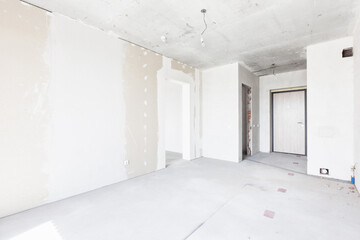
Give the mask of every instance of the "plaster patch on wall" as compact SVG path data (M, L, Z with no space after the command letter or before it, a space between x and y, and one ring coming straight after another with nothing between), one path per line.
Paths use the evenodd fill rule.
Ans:
M180 71L186 74L191 75L192 79L195 79L195 68L192 67L188 65L184 64L172 59L171 62L171 69Z
M153 52L143 49L137 46L133 46L129 43L124 43L125 57L125 62L123 66L124 92L124 96L126 108L126 158L130 164L126 166L127 174L129 178L153 171L157 169L158 127L157 81L157 73L162 67L162 56L157 55Z
M4 0L0 2L0 9L6 10L0 16L0 80L0 133L0 187L1 191L0 204L0 217L40 205L48 195L47 189L48 177L44 172L44 165L48 158L47 150L49 135L48 129L51 115L48 97L48 87L50 76L48 67L44 60L43 56L47 46L48 30L48 18L45 12L33 7L24 5L20 1Z

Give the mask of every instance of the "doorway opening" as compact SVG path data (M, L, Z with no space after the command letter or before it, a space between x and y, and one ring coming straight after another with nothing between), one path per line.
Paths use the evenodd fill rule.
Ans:
M242 92L241 97L242 95L241 107L242 115L241 113L242 119L242 124L241 128L242 130L242 134L240 134L242 141L239 141L243 144L242 145L240 149L242 149L242 159L246 159L246 156L251 156L252 154L252 92L251 87L242 84Z
M306 89L302 88L299 89L271 91L271 113L272 117L271 130L271 146L272 152L283 153L306 156L307 154L307 114Z
M307 122L306 97L306 87L296 87L298 88L271 90L270 93L270 142L270 153L259 153L246 159L249 160L298 173L307 174L307 161L306 126Z
M191 84L173 80L165 81L165 97L164 101L165 113L165 117L164 121L165 125L165 150L166 166L169 166L190 159L190 144L189 140L190 134L190 85Z

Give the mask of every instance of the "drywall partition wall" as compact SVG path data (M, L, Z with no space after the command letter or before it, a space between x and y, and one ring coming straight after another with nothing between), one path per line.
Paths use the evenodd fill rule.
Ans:
M203 156L213 158L235 162L239 162L239 108L238 99L239 95L238 88L239 83L238 74L238 63L228 65L205 70L202 73L202 136Z
M53 140L51 152L51 157L46 170L49 175L49 195L48 200L52 201L83 192L125 179L127 175L123 161L126 155L125 146L127 140L125 136L125 118L127 114L123 95L124 87L123 69L125 44L120 42L115 38L102 33L96 29L85 26L66 17L56 14L51 18L50 51L52 71L51 84L51 102L53 111L52 122L52 136Z
M354 163L354 96L354 78L353 57L342 58L342 50L353 46L353 39L350 37L309 46L307 49L307 82L308 88L307 92L308 106L308 173L314 175L319 175L319 168L328 168L330 174L321 176L350 181L351 172L351 168Z
M6 0L0 2L1 9L0 18L1 77L0 88L0 142L0 217L71 196L165 167L164 158L158 154L162 146L161 124L159 118L158 85L160 77L165 78L179 75L187 77L187 81L197 85L198 70L178 63L182 70L172 69L171 60L135 45L123 41L112 35L69 18L56 14L48 15L44 11L29 5L23 5L18 1ZM193 100L192 110L199 111ZM199 130L193 129L194 134Z
M356 185L359 191L360 189L360 14L356 27L354 31L354 88L354 125L354 158L356 166L355 179Z
M166 137L165 142L165 147L167 151L182 153L182 94L182 85L174 81L167 81L166 84L166 98L165 105L166 103L165 124L165 133Z
M243 67L239 63L238 68L238 76L239 86L238 84L239 90L238 92L239 96L239 101L242 100L242 85L246 85L246 86L250 87L251 91L250 96L251 96L249 109L251 109L251 112L246 114L251 118L249 122L251 123L250 130L250 148L253 155L259 151L259 78ZM239 103L239 137L240 135L239 142L239 152L240 160L242 159L242 155L241 151L242 145L242 137L244 134L249 135L242 131L242 113L241 109L242 103Z
M307 74L306 70L299 70L297 71L287 72L273 75L269 75L260 77L260 82L259 86L260 98L259 96L260 104L260 152L271 152L271 106L271 98L270 94L271 90L286 89L290 88L303 87L307 86Z
M49 94L48 89L50 81L50 71L43 56L47 46L48 32L48 18L47 13L36 8L30 8L23 5L18 1L10 0L0 1L0 80L0 170L0 217L41 204L48 195L47 187L49 175L43 171L48 158L49 131L51 114L49 103Z
M129 163L126 168L128 177L133 177L156 170L160 168L158 154L158 130L157 77L157 73L162 67L162 56L129 43L124 42L126 49L125 53L126 57L125 62L123 66L124 70L123 76L124 82L124 97L126 108L126 159Z

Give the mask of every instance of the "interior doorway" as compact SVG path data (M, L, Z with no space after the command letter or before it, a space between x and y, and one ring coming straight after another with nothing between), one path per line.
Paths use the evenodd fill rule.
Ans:
M164 101L165 113L165 117L164 121L165 125L165 149L166 167L176 163L186 160L190 160L190 144L189 140L190 132L190 84L174 80L170 80L165 82L165 97Z
M241 90L242 92L241 97L242 95L241 107L242 115L241 113L242 119L242 127L241 125L242 130L242 134L240 135L242 139L241 144L242 142L241 150L242 148L242 159L246 159L246 156L251 156L252 154L252 94L251 87L242 84L242 88Z
M287 153L299 155L307 155L306 131L307 127L306 104L306 89L295 89L297 90L280 91L272 92L272 151L279 153Z

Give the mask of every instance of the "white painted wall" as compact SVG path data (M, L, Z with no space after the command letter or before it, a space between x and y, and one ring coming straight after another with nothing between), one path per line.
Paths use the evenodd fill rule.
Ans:
M165 121L165 147L167 151L182 153L182 123L183 125L182 116L182 85L172 81L168 81L166 84L166 98L165 102L166 106Z
M357 168L355 178L355 182L359 191L360 189L360 14L359 19L356 27L354 33L354 89L354 98L355 102L354 107L354 158Z
M239 161L239 126L238 85L238 63L222 66L206 70L202 72L202 129L203 133L202 138L203 156L206 157L230 161L235 162Z
M239 100L243 101L242 100L242 84L247 85L245 86L251 87L252 97L252 137L251 141L252 149L252 154L256 154L259 150L259 122L260 118L259 113L259 78L240 65L238 66L239 92ZM239 102L239 132L240 136L248 133L242 131L242 118L243 120L242 111L242 102ZM239 140L239 155L240 161L242 158L242 150L241 152L243 138L241 136Z
M254 123L258 123L258 78L237 63L235 63L206 70L202 72L202 136L203 156L213 158L235 162L239 162L242 156L241 151L242 141L241 100L242 102L241 87L242 83L252 87L253 93L253 99ZM258 134L256 130L253 136L253 148L256 152L258 148Z
M47 168L50 179L48 201L52 201L110 184L128 178L123 163L125 156L125 104L123 100L122 73L122 65L124 61L123 46L117 38L109 36L96 29L84 26L66 17L55 15L51 21L51 58L52 72L51 95L53 111L53 138L50 163Z
M272 90L289 88L298 87L302 87L307 85L307 79L306 70L295 71L282 73L274 75L269 75L260 77L260 85L259 89L260 95L260 152L270 152L271 150L270 143L271 145L271 125L270 121L271 115L271 110L270 106L271 102L271 96L270 91Z
M344 180L350 181L351 172L350 168L354 163L354 94L353 58L342 58L342 49L353 46L353 39L350 37L309 46L307 50L308 108L308 173L312 175L319 175L319 168L330 168L330 173L329 177Z

